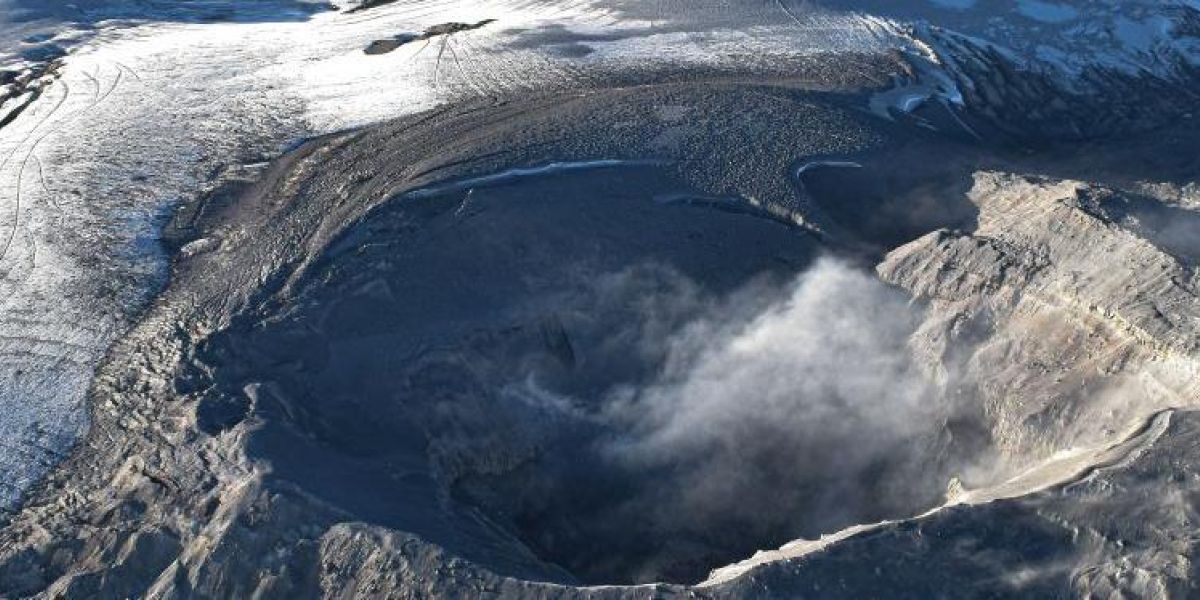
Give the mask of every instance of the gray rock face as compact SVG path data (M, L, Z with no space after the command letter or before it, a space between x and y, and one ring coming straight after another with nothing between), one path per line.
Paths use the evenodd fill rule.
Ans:
M930 315L917 339L922 353L936 360L944 378L966 378L993 423L993 435L1000 449L1044 455L1059 448L1097 443L1140 415L1151 414L1162 408L1188 406L1195 395L1198 303L1193 272L1185 262L1140 233L1137 201L1119 192L1075 181L1056 181L995 173L980 173L969 196L979 209L978 227L970 233L939 230L892 252L878 268L880 276L932 304ZM1149 212L1164 209L1147 204L1140 209Z
M881 525L800 558L770 562L720 589L736 597L856 597L878 594L898 594L905 597L1107 597L1119 596L1186 597L1195 594L1194 546L1188 541L1195 526L1191 511L1197 497L1189 454L1195 446L1196 412L1183 410L1160 418L1155 434L1138 442L1124 459L1085 472L1077 481L1020 498L945 509L919 519Z
M1097 61L1070 67L1040 56L1014 53L1006 46L942 28L917 26L910 35L928 44L932 54L914 60L914 70L931 83L952 89L964 112L964 127L971 136L1005 136L1027 144L1069 139L1085 140L1133 133L1163 126L1191 116L1197 75L1194 60L1167 44L1136 55L1147 67L1129 69L1117 58L1106 59L1104 50L1097 51ZM1192 7L1177 13L1179 30L1186 30L1200 18Z

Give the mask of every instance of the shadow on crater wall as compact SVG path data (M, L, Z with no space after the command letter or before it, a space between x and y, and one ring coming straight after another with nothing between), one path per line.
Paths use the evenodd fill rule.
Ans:
M199 409L200 426L213 434L251 417L259 423L248 449L271 466L270 485L297 487L360 519L414 533L497 572L532 579L594 583L701 580L710 570L766 547L859 522L912 513L936 503L954 448L941 431L946 417L902 349L916 316L902 294L847 266L809 271L822 249L803 231L761 216L660 199L690 193L653 167L629 167L552 175L471 190L397 198L375 210L328 247L295 286L295 292L210 340L199 354L217 383ZM749 359L737 350L756 329L768 336L786 333Z

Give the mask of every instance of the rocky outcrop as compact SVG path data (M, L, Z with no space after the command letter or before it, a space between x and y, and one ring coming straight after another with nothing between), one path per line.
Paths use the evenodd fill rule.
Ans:
M43 91L56 79L57 71L62 65L57 61L48 61L16 70L0 70L0 128L9 125L40 97Z
M1162 408L1193 405L1200 391L1200 367L1195 360L1200 346L1200 297L1191 267L1139 233L1137 211L1166 211L1163 205L1136 206L1128 195L1085 183L987 172L978 174L969 198L979 207L978 227L973 232L938 230L892 252L878 268L879 275L930 304L929 316L916 342L950 384L967 381L968 394L978 398L999 447L1011 458L1042 456L1061 448L1094 443L1123 429L1125 423Z

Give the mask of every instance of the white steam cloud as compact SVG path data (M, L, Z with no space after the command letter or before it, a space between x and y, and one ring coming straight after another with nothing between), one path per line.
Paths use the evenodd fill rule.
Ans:
M669 472L672 476L652 491L667 510L695 519L756 520L764 513L807 514L810 528L863 517L892 503L876 496L882 493L921 494L929 491L898 490L924 460L946 421L946 409L937 390L906 348L920 316L902 293L841 262L825 258L783 290L778 301L747 316L718 312L691 322L668 339L663 371L649 385L623 387L611 393L603 408L604 417L625 434L606 444L606 452L631 469ZM880 480L902 473L900 481Z
M535 369L506 393L557 417L549 421L572 438L549 443L553 473L587 472L591 480L621 483L604 490L604 483L581 499L575 483L540 481L526 485L538 495L529 502L571 515L568 529L580 544L609 549L602 557L628 562L621 570L640 572L634 580L647 581L697 576L696 564L712 564L800 537L830 532L852 524L913 514L937 504L951 475L957 473L946 425L953 415L941 389L917 362L908 344L923 315L906 295L845 262L824 258L791 282L759 279L725 296L710 295L680 272L660 266L643 266L588 281L579 292L555 301L561 326L573 343L571 370ZM645 541L626 539L635 530ZM585 507L555 508L582 501Z

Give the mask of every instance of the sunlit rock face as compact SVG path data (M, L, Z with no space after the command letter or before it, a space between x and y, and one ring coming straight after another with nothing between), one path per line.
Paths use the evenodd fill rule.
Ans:
M123 596L756 597L1186 595L1190 574L1198 251L1194 100L1197 9L1190 2L750 1L38 2L0 0L0 504L0 595Z

